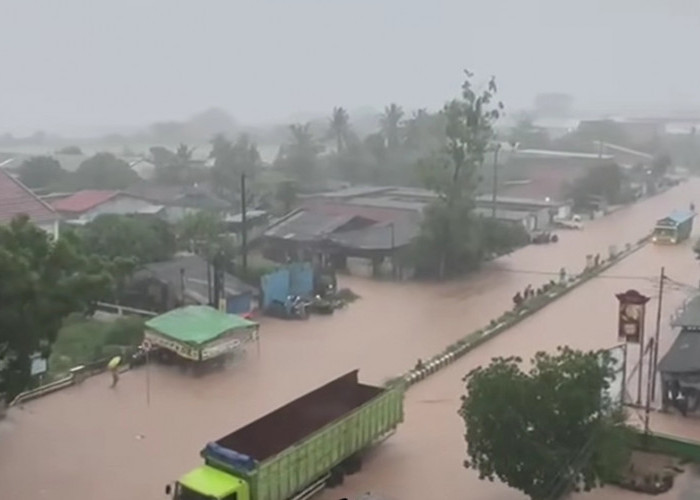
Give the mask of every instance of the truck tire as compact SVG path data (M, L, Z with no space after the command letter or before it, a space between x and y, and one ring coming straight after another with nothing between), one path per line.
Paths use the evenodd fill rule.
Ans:
M357 473L361 471L362 467L362 458L358 455L354 455L345 460L342 465L346 475L352 475Z
M326 485L328 488L332 488L337 487L342 485L344 481L344 472L342 466L335 466L330 472Z

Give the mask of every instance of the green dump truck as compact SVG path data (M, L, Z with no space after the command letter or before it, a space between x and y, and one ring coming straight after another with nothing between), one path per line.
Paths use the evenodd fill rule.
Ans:
M181 477L175 485L166 487L166 493L176 500L301 500L310 498L324 488L340 485L345 475L357 472L361 467L362 452L391 435L403 420L404 387L400 384L384 387L376 387L359 383L357 369L301 397L206 446L201 453L205 463Z

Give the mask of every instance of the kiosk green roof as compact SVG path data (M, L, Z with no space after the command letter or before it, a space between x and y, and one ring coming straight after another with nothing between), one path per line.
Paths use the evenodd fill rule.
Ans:
M192 305L170 311L149 320L145 323L146 327L177 341L193 345L205 344L217 338L222 334L231 330L253 328L259 324L236 315L223 312L208 306Z

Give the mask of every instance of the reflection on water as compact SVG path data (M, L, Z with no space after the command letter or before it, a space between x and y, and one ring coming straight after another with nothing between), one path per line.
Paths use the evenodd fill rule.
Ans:
M561 232L559 244L532 246L491 263L469 280L441 284L395 284L347 278L342 281L363 298L333 316L313 318L307 322L263 321L259 354L251 347L246 358L227 371L196 379L155 365L150 376L150 406L146 401L146 379L144 369L125 374L116 390L110 390L107 375L11 411L8 421L0 424L0 483L8 498L67 500L96 497L102 500L163 499L163 485L200 462L198 452L204 444L351 369L360 368L362 380L375 383L402 371L509 309L514 292L555 279L561 267L577 273L584 266L586 254L606 254L611 243L619 247L651 230L654 221L676 207L675 199L688 200L700 182L693 181L672 191L589 224L583 231ZM500 484L480 481L475 474L462 468L465 447L462 424L456 413L462 391L461 375L496 355L519 354L526 357L541 349L552 349L561 343L583 348L611 347L616 344L614 293L633 287L653 295L654 280L597 279L412 389L406 399L406 421L397 434L371 453L361 473L347 479L344 487L321 494L320 500L351 498L369 490L396 500L433 498L446 499L520 500L524 496ZM659 265L666 265L669 276L682 281L697 271L688 244L680 247L647 247L609 272L616 275L656 275ZM669 306L683 297L681 292L669 290Z

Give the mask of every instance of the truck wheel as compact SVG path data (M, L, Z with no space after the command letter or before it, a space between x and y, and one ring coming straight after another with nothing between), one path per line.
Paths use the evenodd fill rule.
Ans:
M356 455L346 459L343 463L343 467L345 474L350 475L356 474L361 471L362 467L362 462L361 457Z
M333 488L342 485L344 481L344 472L341 466L338 466L331 469L326 485L329 488Z

